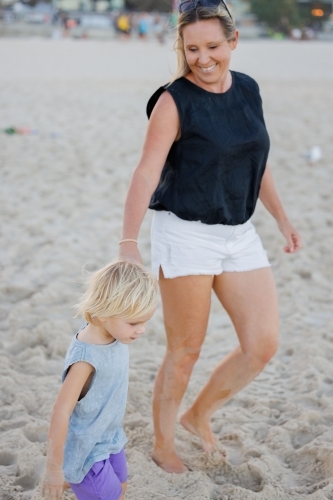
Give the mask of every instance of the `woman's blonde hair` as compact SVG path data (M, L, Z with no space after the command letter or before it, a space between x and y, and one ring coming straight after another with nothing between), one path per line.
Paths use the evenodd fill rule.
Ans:
M117 259L109 263L101 269L90 275L86 281L86 291L81 300L75 307L77 312L75 317L81 315L90 323L94 324L93 317L109 317L111 316L126 319L132 319L141 317L154 311L157 303L157 283L156 278L137 262L121 259Z
M177 32L175 44L175 48L177 55L177 67L170 83L188 74L191 71L186 61L183 38L183 31L185 26L201 20L218 19L221 25L221 27L225 36L228 41L235 39L235 23L233 19L221 2L218 6L201 7L200 5L179 15L177 26Z

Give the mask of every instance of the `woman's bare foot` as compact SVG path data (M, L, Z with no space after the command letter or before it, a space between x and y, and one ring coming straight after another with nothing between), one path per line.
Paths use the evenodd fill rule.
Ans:
M153 461L161 468L166 472L171 473L176 473L180 474L181 473L188 472L187 468L180 459L175 452L170 452L166 453L162 451L153 450L151 457Z
M216 441L214 436L211 430L209 423L204 422L193 415L189 409L188 411L181 416L179 420L182 426L187 430L198 437L199 437L205 452L209 455L214 454L217 450Z

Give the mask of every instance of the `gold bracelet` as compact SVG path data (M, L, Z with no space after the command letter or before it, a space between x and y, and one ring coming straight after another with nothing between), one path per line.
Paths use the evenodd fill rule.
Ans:
M119 245L125 242L132 242L137 243L137 240L133 239L122 239L121 241L120 239Z

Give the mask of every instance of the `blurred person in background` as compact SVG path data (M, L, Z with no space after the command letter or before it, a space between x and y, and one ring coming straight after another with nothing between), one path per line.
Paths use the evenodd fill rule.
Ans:
M152 29L153 29L153 32L157 39L161 44L165 44L166 31L165 22L163 18L158 14L157 13L154 17Z
M146 13L141 13L139 17L137 29L138 29L138 35L140 39L147 39L147 37L149 33L149 27L148 14Z
M115 19L115 24L116 32L121 35L122 35L126 38L129 38L131 33L131 24L129 15L122 13L119 17Z

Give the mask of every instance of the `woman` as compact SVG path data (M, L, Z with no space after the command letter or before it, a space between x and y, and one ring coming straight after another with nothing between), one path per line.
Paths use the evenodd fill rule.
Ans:
M177 42L178 68L172 83L158 90L148 102L149 123L141 159L132 177L125 205L123 233L120 248L120 257L141 260L136 241L141 223L148 206L155 210L152 232L152 268L159 276L167 340L166 353L155 382L153 404L155 441L152 459L166 471L180 473L187 470L175 451L174 434L177 412L205 337L210 307L211 291L215 293L232 320L240 344L220 362L190 408L180 418L181 425L199 437L206 452L211 454L215 449L215 440L210 427L210 420L213 413L256 377L275 353L278 346L278 312L275 286L270 266L260 240L250 220L258 197L276 220L279 228L286 240L285 252L294 253L301 247L300 236L289 220L276 192L270 170L266 163L269 146L269 140L264 121L258 86L254 80L246 75L229 70L230 56L237 45L238 33L226 5L216 0L187 0L180 5Z

